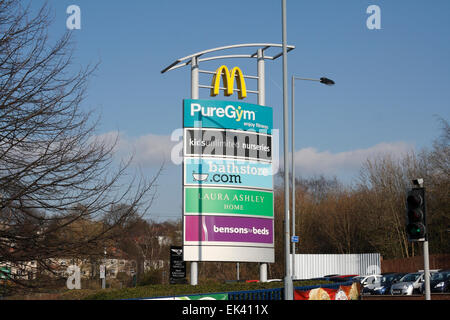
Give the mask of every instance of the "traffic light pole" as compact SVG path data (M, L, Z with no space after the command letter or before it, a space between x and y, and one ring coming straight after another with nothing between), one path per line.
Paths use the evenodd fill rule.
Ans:
M414 187L408 192L407 199L407 228L408 238L410 242L423 242L424 272L425 300L431 300L430 281L429 255L428 240L426 218L426 202L425 189L423 183L424 182L422 178L412 180Z
M426 233L425 231L425 238L423 242L423 246L424 266L424 276L425 296L425 300L431 300L430 279L429 255L428 238L427 231ZM423 183L423 179L416 179L412 181L415 184L420 186L418 187L424 188L423 198L424 206L424 211L423 213L425 216L426 212L426 204L425 189ZM425 224L425 229L426 227L426 222Z
M426 238L423 244L424 264L424 273L425 283L424 281L425 289L425 300L431 300L430 283L430 277L429 258L428 241Z

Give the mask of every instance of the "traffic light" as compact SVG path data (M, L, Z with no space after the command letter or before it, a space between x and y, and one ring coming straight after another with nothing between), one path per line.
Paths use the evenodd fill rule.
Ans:
M425 196L425 192L424 188L414 188L408 191L406 200L407 216L407 223L406 230L408 237L409 241L422 241L426 240L426 215Z

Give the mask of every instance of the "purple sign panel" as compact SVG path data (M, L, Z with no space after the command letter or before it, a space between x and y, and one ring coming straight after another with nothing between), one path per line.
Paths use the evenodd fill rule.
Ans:
M185 216L185 241L200 242L198 241L211 242L235 242L246 243L269 244L273 244L273 219L224 216L196 216Z

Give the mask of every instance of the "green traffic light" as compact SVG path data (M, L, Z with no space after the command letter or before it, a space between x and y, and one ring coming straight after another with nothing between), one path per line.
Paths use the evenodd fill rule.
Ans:
M426 222L425 217L426 213L425 198L425 192L424 188L414 188L407 191L406 202L406 210L407 208L406 220L407 224L406 229L409 241L419 241L426 237Z
M407 230L410 237L416 238L420 238L424 236L425 232L425 227L421 224L412 224L408 226Z

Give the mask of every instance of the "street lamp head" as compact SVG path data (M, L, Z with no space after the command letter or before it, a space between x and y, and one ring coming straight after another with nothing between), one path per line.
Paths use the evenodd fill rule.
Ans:
M323 84L331 86L335 84L336 83L332 80L325 77L321 77L320 79L320 83L324 83Z

